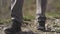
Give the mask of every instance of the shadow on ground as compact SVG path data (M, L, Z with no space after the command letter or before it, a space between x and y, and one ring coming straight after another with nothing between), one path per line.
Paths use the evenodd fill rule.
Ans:
M17 34L36 34L31 31L29 31L27 32L20 32Z
M36 34L31 31L25 32L27 31L22 32L21 30L21 32L13 33L5 33L8 34Z

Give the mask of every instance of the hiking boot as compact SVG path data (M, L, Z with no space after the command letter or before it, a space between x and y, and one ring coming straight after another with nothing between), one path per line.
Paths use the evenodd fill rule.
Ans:
M5 29L5 33L8 34L13 34L17 32L21 31L21 23L17 22L19 21L14 20L12 26L9 28Z
M41 15L38 19L38 22L39 24L37 28L39 29L37 30L45 31L45 25L46 17L42 16Z

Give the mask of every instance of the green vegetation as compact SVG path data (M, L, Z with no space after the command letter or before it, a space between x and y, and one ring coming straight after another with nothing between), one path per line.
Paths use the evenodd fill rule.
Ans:
M0 19L0 23L10 23L11 21L11 19Z
M46 17L49 17L50 16L54 18L60 18L60 14L53 12L55 13L51 12L46 12Z
M47 5L49 5L47 11L46 10L46 15L47 17L51 16L55 18L56 16L56 18L60 18L60 0L52 0L54 1L49 4Z
M30 21L36 18L33 16L25 16L23 17L24 21Z

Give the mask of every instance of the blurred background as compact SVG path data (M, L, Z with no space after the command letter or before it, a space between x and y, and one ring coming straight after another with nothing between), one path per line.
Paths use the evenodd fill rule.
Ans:
M60 0L47 0L48 2L47 1L47 6L46 9L47 7L46 13L46 17L49 18L60 18ZM34 20L35 18L36 13L35 15L36 12L36 0L24 0L23 11L23 15L24 19L27 19ZM10 14L11 16L10 5L10 0L0 0L0 24L2 22L3 23L7 21L7 23L10 19L11 17Z

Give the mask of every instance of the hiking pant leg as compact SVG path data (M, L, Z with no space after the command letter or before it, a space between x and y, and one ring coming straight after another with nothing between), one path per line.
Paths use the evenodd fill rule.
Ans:
M19 22L21 22L23 17L22 12L23 4L24 0L17 0L16 3L11 11L12 11L11 16L12 17Z
M47 0L37 0L37 12L36 13L37 17L36 15L37 21L39 23L38 27L39 25L38 29L40 27L45 27L46 16L45 15L46 8Z
M39 16L38 20L40 20L39 25L44 26L45 27L46 15L45 17L46 8L47 0L41 0L41 11L42 11L40 15Z

